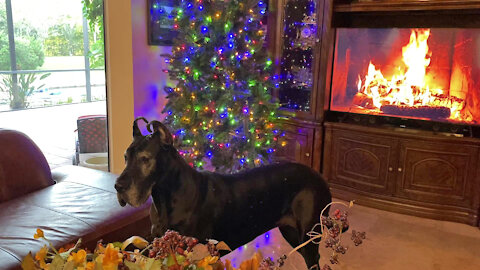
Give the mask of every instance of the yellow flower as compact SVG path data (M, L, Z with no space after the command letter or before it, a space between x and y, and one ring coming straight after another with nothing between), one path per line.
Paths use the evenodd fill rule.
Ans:
M85 266L86 260L86 255L87 255L85 250L82 249L77 252L72 252L70 256L68 257L67 261L73 261L76 267L77 266Z
M39 229L37 229L35 235L34 233L34 238L36 239L45 237L44 236L44 234L43 230Z
M42 269L48 269L48 266L45 261L45 258L47 254L48 250L47 246L46 245L38 251L35 256L35 259L38 261L41 268Z
M95 263L93 262L87 262L85 270L93 270L95 267Z
M208 256L204 258L197 263L197 267L201 267L205 270L213 270L211 264L215 264L218 260L218 256Z
M35 256L35 259L38 261L44 261L45 258L47 254L48 250L48 249L46 245L38 251Z
M119 252L119 248L114 248L113 244L109 243L106 248L104 254L101 254L97 257L96 262L101 263L104 270L113 270L117 269L118 264L122 262L123 260L123 255Z
M261 254L257 253L255 253L251 259L243 261L240 266L239 270L257 270L259 267L260 263L262 259Z
M230 261L230 260L227 259L225 265L225 270L237 270L237 269L233 267Z

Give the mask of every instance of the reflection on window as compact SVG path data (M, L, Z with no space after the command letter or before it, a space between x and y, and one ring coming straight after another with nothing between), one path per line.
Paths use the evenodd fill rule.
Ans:
M313 49L315 45L316 31L316 14L315 1L309 0L289 0L286 5L285 10L283 45L283 52L281 60L280 83L280 88L279 95L281 106L288 109L306 111L310 111L310 100L313 83L312 65L313 61Z

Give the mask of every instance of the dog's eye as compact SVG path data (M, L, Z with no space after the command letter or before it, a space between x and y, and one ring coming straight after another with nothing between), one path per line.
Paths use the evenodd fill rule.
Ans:
M140 160L141 162L146 163L150 160L149 159L148 157L141 157Z

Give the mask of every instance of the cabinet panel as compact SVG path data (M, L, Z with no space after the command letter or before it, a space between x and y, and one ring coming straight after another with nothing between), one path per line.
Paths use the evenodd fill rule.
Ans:
M446 143L405 140L401 140L400 145L400 160L398 172L397 193L398 196L420 201L463 206L467 206L471 204L470 197L470 193L472 189L469 185L475 177L475 165L477 162L478 149L476 146L462 145L458 145Z
M312 153L313 147L314 131L312 128L308 128L291 125L284 124L283 128L285 132L285 137L287 144L283 147L277 148L277 160L284 160L301 163L311 167L312 163Z
M393 193L394 189L394 182L393 166L395 166L396 161L392 152L396 150L397 140L379 136L369 136L362 134L353 132L334 130L332 133L332 146L331 157L325 156L324 159L332 159L331 182L339 184L360 190L374 193L389 194Z

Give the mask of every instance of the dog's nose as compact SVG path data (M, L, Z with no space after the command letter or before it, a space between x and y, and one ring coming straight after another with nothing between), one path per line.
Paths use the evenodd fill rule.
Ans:
M124 191L125 189L126 188L118 183L115 183L114 187L117 191L118 192L120 193Z

